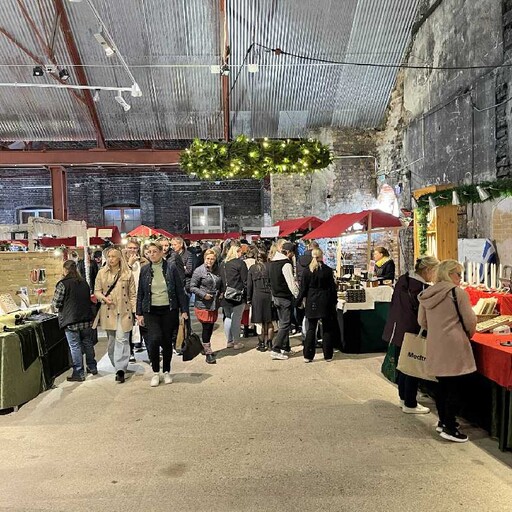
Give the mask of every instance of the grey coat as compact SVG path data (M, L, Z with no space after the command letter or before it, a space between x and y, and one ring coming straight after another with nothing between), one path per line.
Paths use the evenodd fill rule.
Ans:
M195 301L194 306L199 309L214 311L219 308L219 299L221 284L221 279L215 270L211 271L203 264L195 269L192 275L190 283L190 291L195 294ZM212 300L207 300L203 297L208 294L213 296Z

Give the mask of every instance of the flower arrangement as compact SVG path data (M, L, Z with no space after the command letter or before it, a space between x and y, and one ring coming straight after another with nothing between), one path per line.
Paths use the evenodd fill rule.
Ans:
M180 161L181 166L188 174L204 180L233 179L240 179L247 178L260 179L272 173L283 174L297 174L301 175L325 168L332 162L332 155L329 147L314 139L289 139L285 140L271 139L254 140L242 135L231 141L204 141L197 139L182 154Z

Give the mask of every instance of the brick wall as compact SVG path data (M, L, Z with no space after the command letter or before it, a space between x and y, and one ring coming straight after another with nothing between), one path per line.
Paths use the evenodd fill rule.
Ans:
M130 170L126 172L119 171L68 169L67 176L68 204L68 216L70 220L84 220L90 225L103 225L103 208L110 206L139 205L141 209L142 223L151 226L160 227L172 232L187 232L189 228L189 206L196 204L209 203L223 206L224 216L224 228L230 230L263 225L263 210L265 203L262 190L263 182L255 180L240 180L225 182L202 182L193 179L175 170ZM52 208L51 189L23 188L50 184L49 172L45 170L0 170L0 223L17 223L16 213L20 208L37 206Z

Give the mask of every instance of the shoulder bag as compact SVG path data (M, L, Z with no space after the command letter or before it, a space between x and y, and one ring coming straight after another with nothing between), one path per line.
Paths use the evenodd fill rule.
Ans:
M224 278L226 285L224 293L224 297L225 299L237 302L242 302L243 295L242 291L235 288L227 285L226 263L225 262L223 266L224 268Z
M455 288L452 288L451 292L455 307L461 324L465 333L470 341L471 337L468 331L465 326L462 316L459 309L458 302L456 296Z
M99 301L97 303L97 311L96 316L93 323L93 328L96 328L98 324L99 320L100 313L101 307L103 304L103 302ZM116 285L120 277L121 272L118 272L112 284L104 295L107 296L112 292Z

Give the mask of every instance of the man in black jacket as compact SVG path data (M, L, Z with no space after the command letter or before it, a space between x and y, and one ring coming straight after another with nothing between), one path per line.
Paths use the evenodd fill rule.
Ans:
M184 242L183 238L179 237L174 237L171 241L171 247L174 253L181 258L183 264L185 279L185 290L190 294L190 282L194 269L194 258L192 254L187 249Z
M67 341L71 352L73 371L71 376L67 377L67 381L80 382L85 380L85 374L83 362L83 354L85 354L88 373L97 374L97 368L91 329L93 318L90 289L87 283L78 272L76 264L73 260L67 260L63 266L63 279L57 283L52 303L54 310L58 311L59 326L64 329Z
M272 294L278 315L279 323L279 330L273 341L273 348L270 354L272 359L283 360L289 359L287 355L283 353L285 344L289 336L293 299L298 296L299 291L293 275L293 267L291 261L294 254L294 244L290 242L285 242L280 251L276 253L269 266L269 272Z

